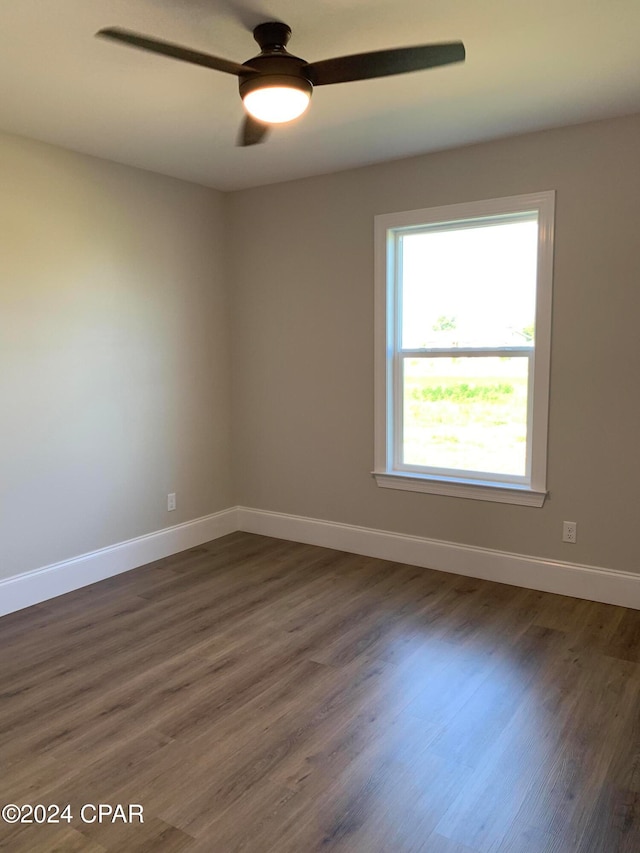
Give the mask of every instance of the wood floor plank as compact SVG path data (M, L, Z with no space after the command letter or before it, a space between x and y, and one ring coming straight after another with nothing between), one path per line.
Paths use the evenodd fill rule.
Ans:
M548 772L538 776L529 790L529 796L505 837L499 853L532 853L540 849L554 853L574 853L580 849L582 839L586 832L589 847L597 844L596 835L589 827L601 792L606 789L611 761L611 743L601 737L605 727L613 743L618 742L631 715L636 712L639 698L636 665L623 660L607 659L602 657L585 668L576 690L580 699L573 703L572 713L559 731L558 744L548 765ZM606 840L612 850L615 835L611 834Z
M425 853L454 853L477 853L479 852L466 846L450 840L436 833L430 836L424 848Z
M10 851L252 853L635 853L640 849L640 616L633 611L251 534L237 533L0 619L0 799L5 803L71 803L75 811L85 802L142 803L145 821L142 825L82 824L39 826L0 825L0 849Z
M560 671L555 660L542 678L528 682L528 691L523 693L523 684L518 679L518 671L497 667L491 674L491 679L499 684L503 680L516 679L516 690L522 700L502 731L493 732L493 739L476 771L465 784L461 784L455 800L449 805L437 829L443 835L479 849L499 843L518 813L531 785L531 775L535 766L546 766L557 745L555 735L558 712L564 709L562 688L572 676L577 684L577 672L570 669ZM560 646L565 636L558 632L553 631L545 637L540 651L552 662L554 649ZM459 731L458 722L452 717L453 731ZM474 710L473 698L464 710ZM537 705L538 695L543 703L542 710ZM573 685L569 682L568 693L573 695ZM472 719L471 726L476 728L476 722Z
M610 638L609 642L604 650L605 654L615 657L636 662L640 661L640 611L628 609L623 609L623 614L616 631Z
M5 835L0 832L0 849L6 850L12 853L106 853L106 848L89 839L73 827L31 826L26 829L18 829Z
M196 840L184 832L153 816L142 824L128 824L118 823L114 825L97 823L84 825L80 831L88 843L98 845L98 849L116 853L124 851L135 853L155 853L160 850L164 853L190 853L195 850ZM85 849L79 846L79 850Z
M531 689L534 681L549 664L559 641L558 632L532 625L509 649L507 654L501 655L481 675L475 689L455 711L454 699L450 704L450 712L443 731L431 742L431 748L435 753L473 767L479 766L485 759L485 755L492 750L496 741L506 728Z

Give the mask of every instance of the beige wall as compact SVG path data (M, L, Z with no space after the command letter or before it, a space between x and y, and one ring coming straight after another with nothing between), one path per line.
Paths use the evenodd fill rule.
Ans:
M640 353L640 116L534 134L326 176L235 193L229 197L234 324L232 364L234 480L238 504L562 560L640 572L636 539L639 525ZM542 509L378 489L370 475L373 465L373 218L376 214L552 189L557 190L555 270L548 481L550 497ZM562 519L578 521L578 545L561 544Z
M638 329L640 320L640 116L520 137L337 174L224 195L211 190L7 136L0 138L0 577L14 575L238 504L551 558L640 572L637 556L640 410ZM373 220L374 214L556 188L557 194L549 471L550 500L540 509L378 489L370 475L373 464ZM560 542L562 519L577 520L579 543L571 547ZM166 513L167 492L178 494L178 511Z
M224 267L223 195L214 191L4 135L0 145L0 577L13 575L225 508L231 504L229 461L229 349ZM166 495L177 492L178 511L166 513Z

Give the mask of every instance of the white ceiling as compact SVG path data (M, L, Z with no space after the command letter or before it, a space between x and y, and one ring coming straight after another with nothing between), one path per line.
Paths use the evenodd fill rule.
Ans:
M378 0L95 0L4 0L0 5L0 129L225 190L258 185L397 158L520 132L640 111L640 0L406 0L402 3ZM310 61L369 50L459 39L465 43L468 58L464 64L380 79L321 87L315 90L309 112L302 119L275 130L267 143L245 149L234 146L243 112L235 77L93 38L99 28L115 25L241 62L259 52L250 30L264 20L284 20L293 30L289 51Z

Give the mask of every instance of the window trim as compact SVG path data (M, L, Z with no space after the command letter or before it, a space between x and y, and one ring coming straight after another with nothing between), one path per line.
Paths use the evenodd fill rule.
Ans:
M547 438L548 430L555 190L375 216L375 455L373 476L380 487L542 507L546 496ZM397 452L394 442L394 400L398 398L397 361L394 357L394 343L399 319L395 242L397 233L432 224L449 225L471 219L505 216L537 210L538 218L538 253L535 320L536 336L534 352L529 355L532 379L529 384L531 407L530 477L497 481L478 472L466 472L472 476L453 476L404 470L395 463ZM465 348L456 351L464 356Z

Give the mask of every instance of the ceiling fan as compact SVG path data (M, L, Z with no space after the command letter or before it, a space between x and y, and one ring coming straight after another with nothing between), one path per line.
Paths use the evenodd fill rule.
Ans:
M464 61L465 49L461 41L391 49L351 55L310 63L289 53L286 49L292 30L282 22L270 21L258 25L253 31L253 35L261 50L260 54L241 64L116 27L103 28L95 35L169 57L235 75L239 78L239 89L247 114L237 143L243 147L264 141L271 124L283 123L298 117L306 110L314 86L368 79L403 73Z

